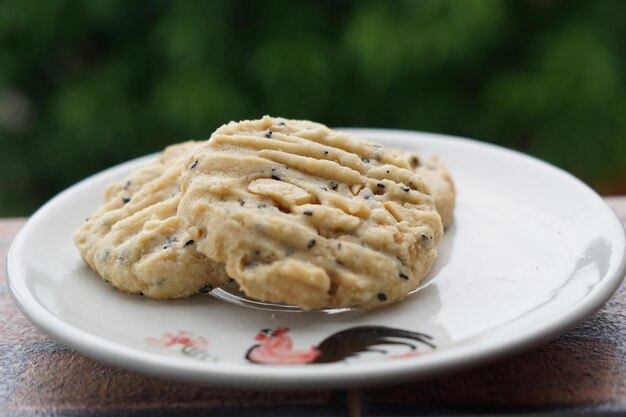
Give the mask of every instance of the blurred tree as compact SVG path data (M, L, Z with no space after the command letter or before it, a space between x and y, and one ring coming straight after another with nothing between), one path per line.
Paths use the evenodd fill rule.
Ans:
M626 167L626 24L626 1L580 2L478 0L362 1L175 2L110 0L41 2L32 0L5 0L0 3L0 216L28 214L59 190L84 177L116 163L189 138L205 138L223 122L269 114L312 119L330 125L388 127L433 131L477 138L525 151L567 169L602 192L626 192Z

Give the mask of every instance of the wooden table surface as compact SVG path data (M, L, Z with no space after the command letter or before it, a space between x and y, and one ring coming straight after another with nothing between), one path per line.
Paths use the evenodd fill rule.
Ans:
M405 382L399 385L358 390L301 392L259 391L205 387L155 378L100 363L59 344L30 324L15 306L7 291L5 271L5 259L10 243L26 219L0 219L0 416L141 416L164 415L187 416L372 416L480 416L491 415L626 416L626 283L621 287L600 311L562 336L538 348L505 360L470 371L421 382ZM626 197L613 197L606 200L626 224Z

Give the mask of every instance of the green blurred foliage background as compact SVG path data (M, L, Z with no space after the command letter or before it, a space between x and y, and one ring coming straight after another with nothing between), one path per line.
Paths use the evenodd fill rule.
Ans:
M112 165L189 138L207 138L221 123L267 114L310 119L334 126L388 127L438 132L475 138L521 150L567 169L603 193L626 193L626 1L506 1L502 0L342 1L224 1L220 2L112 1L46 1L1 0L0 5L0 216L26 215L62 189L84 177Z

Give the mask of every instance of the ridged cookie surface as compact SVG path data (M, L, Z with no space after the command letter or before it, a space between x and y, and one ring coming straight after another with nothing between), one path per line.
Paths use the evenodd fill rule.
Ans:
M432 156L428 159L413 152L405 152L403 155L408 163L414 171L424 179L428 185L431 194L435 201L436 208L441 218L444 228L446 228L451 224L456 201L456 193L453 181L449 172L439 160L437 156Z
M105 192L105 203L84 224L75 234L74 241L86 263L106 281L124 292L139 293L151 298L162 299L185 297L228 282L223 266L212 261L195 249L195 242L182 226L181 220L176 214L180 197L180 176L189 154L200 145L196 142L187 142L168 147L157 160L136 171L119 183L111 184Z
M437 253L436 247L443 234L442 222L425 181L413 171L405 156L347 134L335 131L317 123L264 117L260 120L230 123L219 128L207 143L189 158L182 177L182 197L178 211L198 249L212 260L225 264L227 272L248 296L261 300L297 305L305 309L328 307L378 306L399 300L416 287L428 271Z

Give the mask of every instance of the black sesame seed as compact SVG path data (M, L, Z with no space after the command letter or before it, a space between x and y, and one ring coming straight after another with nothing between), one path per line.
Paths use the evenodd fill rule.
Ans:
M368 200L370 197L370 195L364 195L364 199Z
M313 212L309 210L306 211L305 212L304 210L303 215L308 216L312 216L313 214Z
M196 167L198 163L198 160L196 160L190 167L190 169L192 169Z
M262 208L266 208L267 206L268 205L264 203L262 204L257 205L257 208L262 209Z
M363 157L364 158L361 158L364 163L368 163L371 161L367 158Z
M279 126L285 126L287 125L283 122L281 122L280 121Z
M329 184L330 188L333 190L337 190L338 188L338 183L334 181L331 181Z
M213 287L209 285L203 285L199 290L200 293L208 293L212 291L213 289Z
M194 244L196 242L193 240L188 240L184 245L184 247L190 246Z
M127 197L123 197L125 198L122 198L122 202L125 204L129 202L130 202L131 199Z
M325 150L324 153L324 155L328 155L329 153L329 151Z
M266 138L272 138L272 133L273 133L272 131L268 131L265 135Z
M124 258L120 256L119 258L118 256L118 262L122 263L126 260Z
M386 301L387 299L387 297L385 293L379 293L378 292L377 297L380 301Z
M313 239L308 242L307 247L310 249L314 247L316 243L316 240Z
M324 191L328 191L329 190L325 187L322 187L320 188Z
M177 238L172 236L171 236L166 239L166 243L163 248L163 249L167 249L171 247L172 243L177 242Z
M431 239L430 237L424 234L421 235L421 240L423 241L427 241Z
M272 179L280 181L281 179L280 177L276 175L272 175L271 177Z
M401 187L402 191L407 192L408 192L411 190L407 187Z
M382 183L377 183L377 187L381 188L385 188L385 185Z
M242 206L246 205L245 204L245 202L243 201L239 201L239 205Z
M340 243L341 242L337 243L337 248L340 249L342 248L342 244Z
M402 273L399 273L399 277L404 280L409 280L409 278L406 274Z
M123 187L124 190L128 190L131 185L131 181L129 181L131 180L127 181Z

